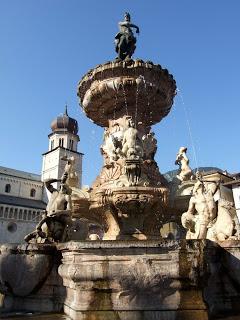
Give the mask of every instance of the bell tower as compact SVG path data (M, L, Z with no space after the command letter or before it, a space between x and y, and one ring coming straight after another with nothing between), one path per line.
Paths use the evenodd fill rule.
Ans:
M61 115L54 119L51 124L51 128L52 132L48 135L49 141L49 146L47 152L43 153L42 174L42 181L51 178L60 179L63 173L66 162L61 158L66 157L74 157L75 161L75 171L78 173L79 183L78 187L81 188L82 184L82 160L83 154L78 151L78 143L80 140L78 134L78 122L72 118L68 116L67 106L65 106L65 112Z

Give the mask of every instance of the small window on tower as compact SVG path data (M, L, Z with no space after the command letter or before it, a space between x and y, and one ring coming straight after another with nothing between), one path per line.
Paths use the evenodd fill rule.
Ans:
M70 144L69 142L70 146L70 150L73 150L73 141L74 140L70 139Z
M59 140L59 146L62 147L63 147L64 141L63 137L62 139L61 137Z
M36 190L35 189L31 189L30 194L31 197L35 197L36 193Z
M54 140L52 140L51 143L51 150L55 149L54 148Z
M6 193L10 193L11 189L11 185L10 184L6 184L5 187L5 191Z

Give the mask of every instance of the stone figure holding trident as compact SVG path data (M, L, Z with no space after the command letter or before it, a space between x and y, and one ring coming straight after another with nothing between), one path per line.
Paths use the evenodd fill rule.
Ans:
M132 30L132 28L136 28L136 33L139 34L139 27L134 24L131 23L131 19L130 15L127 11L124 16L124 20L123 22L119 22L119 26L120 32L117 33L115 37L115 45L116 45L115 49L118 54L117 60L118 59L123 60L130 59L134 52L136 47L135 45L136 43L136 39Z
M65 242L68 238L68 230L72 223L71 215L72 207L71 197L72 189L68 186L66 182L68 178L68 172L64 172L64 173L61 179L49 179L45 181L45 185L49 192L51 193L51 197L49 201L47 206L46 211L43 212L42 219L36 227L36 230L27 235L24 239L26 242L30 242L32 239L36 242L51 242L58 241ZM52 184L56 182L61 182L59 190L55 189Z

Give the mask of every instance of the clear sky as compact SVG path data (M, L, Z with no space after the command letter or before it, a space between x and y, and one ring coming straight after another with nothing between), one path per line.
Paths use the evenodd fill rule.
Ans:
M132 17L132 21L141 28L134 57L152 61L160 64L173 74L181 94L175 98L175 104L170 114L160 123L153 127L158 141L158 151L156 157L161 173L176 168L173 161L180 146L187 146L192 168L196 166L188 124L189 123L198 166L216 166L231 172L240 172L239 122L240 116L240 86L239 75L240 43L239 39L240 27L240 0L127 0L84 0L0 0L0 105L1 115L0 138L0 165L40 174L42 161L41 154L47 151L51 120L64 111L65 102L69 105L69 115L77 119L79 126L80 143L79 150L85 154L83 166L83 183L89 185L99 172L102 162L99 150L102 140L102 129L93 124L82 112L78 104L76 92L77 82L88 70L96 65L115 58L113 39L118 30L117 22L122 20L125 11L129 11Z

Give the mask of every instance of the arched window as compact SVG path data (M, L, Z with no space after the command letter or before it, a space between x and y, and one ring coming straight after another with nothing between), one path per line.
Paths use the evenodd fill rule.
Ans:
M61 137L59 140L59 146L62 147L63 147L64 141L63 137L62 139Z
M36 190L32 188L30 192L30 196L33 197L35 197L36 193Z
M3 214L4 210L3 209L5 208L1 207L0 208L0 217L3 217Z
M22 220L23 218L23 212L21 208L19 211L19 220Z
M4 213L4 218L8 218L8 212L9 210L8 209L10 208L6 207Z
M18 210L19 209L15 208L14 213L14 219L16 219L17 221L18 217Z
M23 220L27 220L27 210L24 210L23 219Z
M73 148L74 142L71 138L69 144L69 149L72 150L73 150Z
M11 189L11 185L10 184L6 184L5 187L5 191L6 193L10 193Z
M13 217L13 208L10 208L9 213L9 218L12 219Z
M54 148L54 140L52 140L51 143L51 150L55 149Z
M32 220L32 214L31 210L28 211L27 220Z
M42 217L41 212L39 211L37 212L36 221L40 221Z

